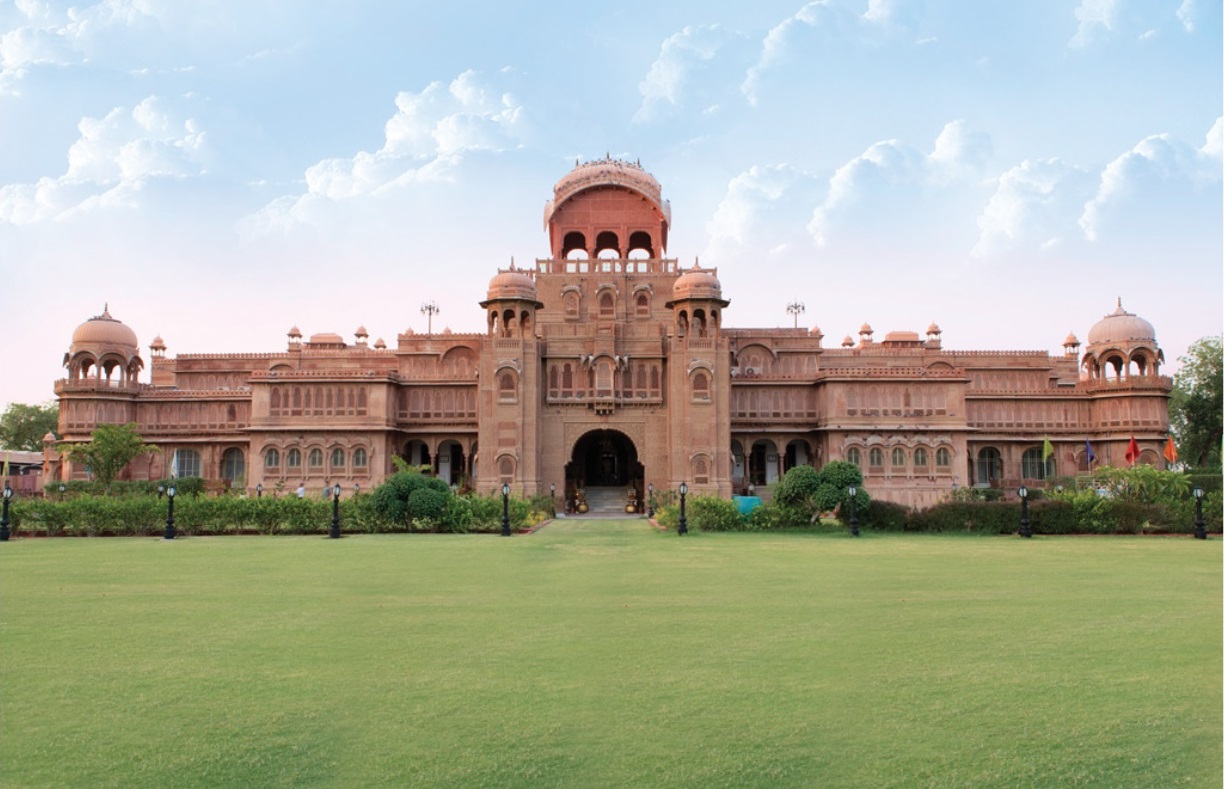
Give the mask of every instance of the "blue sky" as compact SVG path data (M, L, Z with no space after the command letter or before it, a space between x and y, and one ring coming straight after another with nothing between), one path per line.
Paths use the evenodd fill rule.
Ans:
M421 301L437 301L436 327L481 331L480 299L497 268L547 255L541 212L554 184L579 160L616 156L639 161L660 180L674 212L668 256L719 269L732 327L790 326L787 302L804 302L803 326L820 325L830 346L868 321L881 334L940 323L946 348L1058 351L1069 330L1081 338L1117 301L1152 322L1169 362L1222 325L1222 9L1208 0L1032 0L1022 3L969 0L830 0L823 2L416 3L135 0L67 3L6 0L0 6L0 273L8 339L0 403L47 401L75 326L108 305L147 344L160 333L172 353L280 350L289 326L350 337L361 323L394 346L397 332L424 329Z

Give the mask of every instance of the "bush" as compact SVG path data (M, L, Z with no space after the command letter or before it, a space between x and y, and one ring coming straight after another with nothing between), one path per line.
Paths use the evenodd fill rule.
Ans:
M823 480L821 473L811 466L799 465L788 470L773 490L773 500L782 506L796 507L804 505L808 499L815 496Z
M425 476L414 469L396 472L373 490L373 505L380 517L387 522L409 527L411 520L417 518L439 518L445 506L445 499L453 496L448 486L441 479ZM442 495L442 499L427 493L420 496L417 500L421 508L418 512L409 501L417 490L423 490Z
M419 487L409 495L407 502L407 510L409 517L414 520L426 518L437 520L441 518L446 508L447 503L451 496L449 490L445 493L430 487Z
M895 503L876 500L871 502L867 511L859 514L859 522L862 527L878 531L893 531L898 532L906 530L911 514L909 507Z
M686 513L690 527L704 531L743 531L746 523L734 502L714 496L695 496L688 503Z
M773 531L806 527L810 525L810 515L808 511L802 508L782 505L777 503L767 503L753 510L746 520L745 528L750 531Z

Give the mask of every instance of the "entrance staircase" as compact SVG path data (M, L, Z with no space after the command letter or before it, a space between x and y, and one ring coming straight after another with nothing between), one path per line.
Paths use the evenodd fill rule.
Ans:
M585 516L605 518L616 517L640 517L639 513L626 513L625 508L627 501L627 491L625 487L617 486L613 487L588 487L584 489L588 510Z

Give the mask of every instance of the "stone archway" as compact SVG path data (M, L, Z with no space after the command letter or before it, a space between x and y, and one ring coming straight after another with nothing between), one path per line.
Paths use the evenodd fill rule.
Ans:
M617 487L640 486L643 475L643 466L638 460L637 450L632 440L619 430L599 429L584 433L574 444L570 460L566 466L566 478L567 488L578 487Z

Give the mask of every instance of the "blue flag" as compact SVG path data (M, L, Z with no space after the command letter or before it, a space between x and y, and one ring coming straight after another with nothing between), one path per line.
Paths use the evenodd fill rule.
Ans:
M1090 467L1092 463L1097 459L1091 445L1090 440L1086 440L1086 457L1088 466Z

